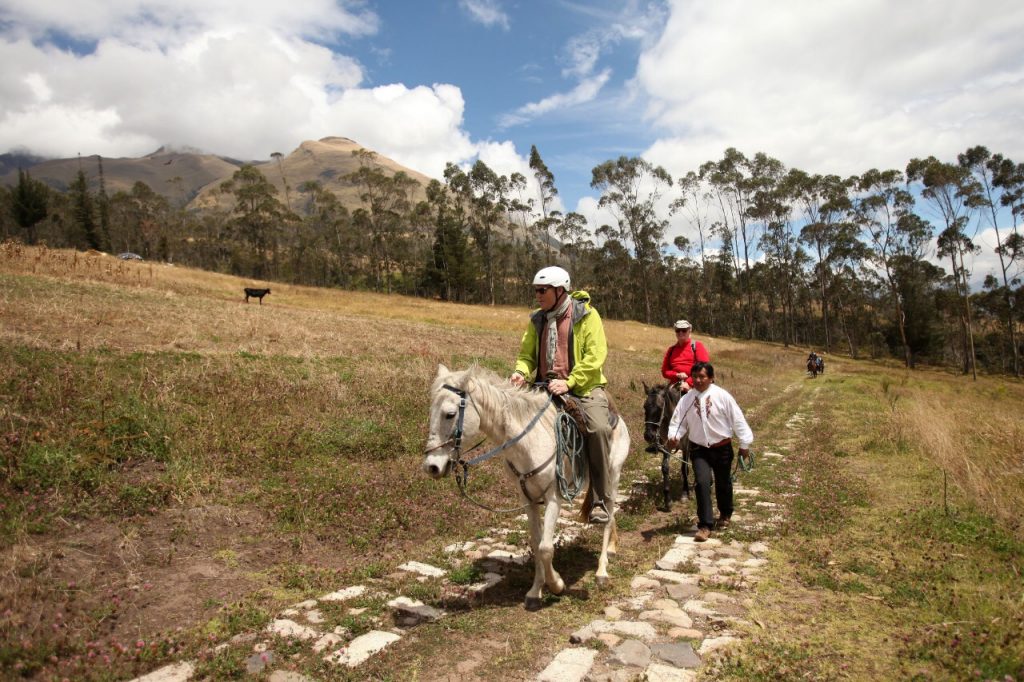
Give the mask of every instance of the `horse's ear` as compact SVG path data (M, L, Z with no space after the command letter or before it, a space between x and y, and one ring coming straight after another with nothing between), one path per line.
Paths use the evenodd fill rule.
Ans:
M450 374L450 370L442 363L439 363L438 370L436 378L439 378L446 375Z
M650 389L646 383L646 381L642 381L643 388L645 393L649 393L650 391Z

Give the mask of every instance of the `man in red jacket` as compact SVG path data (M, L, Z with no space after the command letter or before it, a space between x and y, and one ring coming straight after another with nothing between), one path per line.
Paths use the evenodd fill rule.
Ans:
M666 350L662 365L662 375L668 381L670 385L678 383L682 393L686 393L694 385L690 373L695 362L710 362L710 357L708 351L702 343L691 338L692 325L686 320L678 320L673 324L677 342Z

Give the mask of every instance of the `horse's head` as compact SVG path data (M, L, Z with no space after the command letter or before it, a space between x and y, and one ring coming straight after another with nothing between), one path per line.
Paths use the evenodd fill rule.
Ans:
M666 387L658 385L649 387L644 383L644 389L646 393L644 405L644 415L645 425L643 437L646 443L658 443L659 429L665 407L666 393Z
M425 447L425 455L422 465L424 472L433 478L440 478L450 473L451 465L459 457L464 440L473 438L479 432L479 415L476 409L471 409L467 388L472 381L468 370L453 372L441 363L431 389L431 402L428 425L429 429Z

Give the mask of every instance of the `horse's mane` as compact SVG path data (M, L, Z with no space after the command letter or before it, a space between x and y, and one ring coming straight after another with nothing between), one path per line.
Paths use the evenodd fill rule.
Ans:
M493 371L474 363L465 370L453 372L446 376L438 376L432 387L432 393L436 394L445 383L470 391L470 384L474 383L481 390L472 392L480 410L495 415L503 414L514 421L521 422L530 420L545 403L549 397L542 391L516 387Z

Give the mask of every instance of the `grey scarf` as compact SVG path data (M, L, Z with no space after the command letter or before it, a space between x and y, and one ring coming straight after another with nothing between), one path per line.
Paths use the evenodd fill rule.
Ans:
M546 318L547 340L545 352L546 368L550 373L554 368L556 355L558 344L558 319L565 313L569 306L572 298L566 293L562 302L551 311L546 313Z

